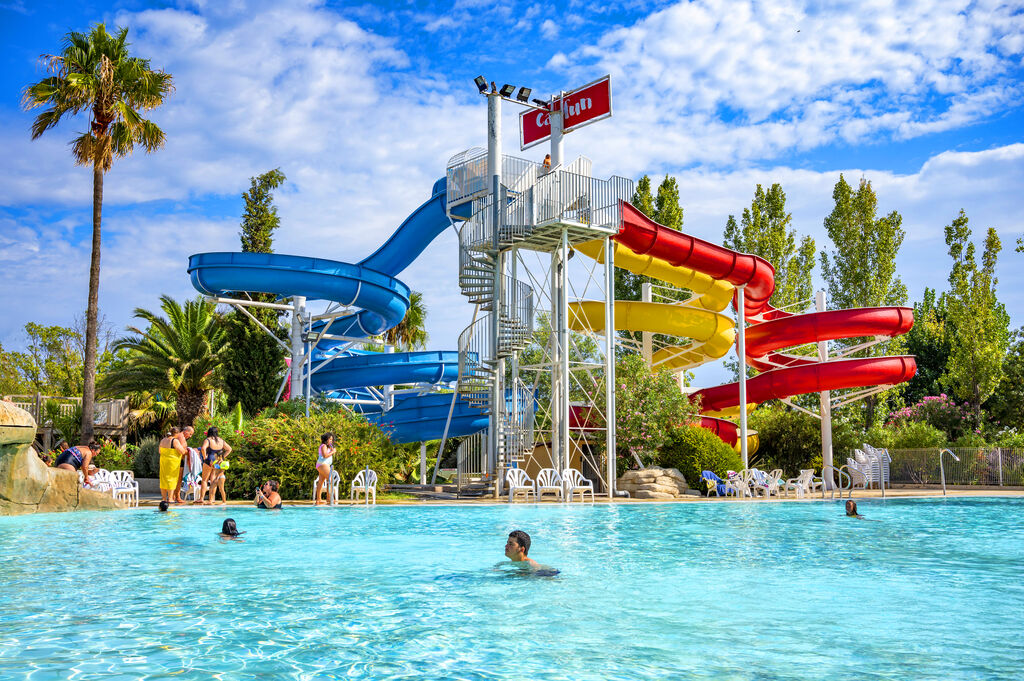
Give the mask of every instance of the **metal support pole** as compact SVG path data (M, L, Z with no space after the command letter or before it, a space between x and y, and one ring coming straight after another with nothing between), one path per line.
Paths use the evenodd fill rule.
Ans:
M311 371L312 367L311 352L311 345L307 342L305 345L305 356L306 360L305 365L306 366L305 373L304 389L305 397L305 415L308 419L310 415L311 381Z
M549 116L551 132L550 142L551 152L551 164L552 168L560 166L563 161L563 114L560 109L557 111L552 110ZM552 105L554 107L556 103L561 101L562 97L561 91L557 99L553 98Z
M831 470L833 464L831 408L830 391L819 392L821 438L822 444L822 460L823 470ZM825 293L822 289L815 294L816 312L826 312L826 304ZM828 361L829 357L827 341L822 341L817 343L819 361L823 363ZM833 481L831 475L826 479L823 473L823 489L833 489Z
M426 483L427 456L426 455L426 442L421 442L420 451L420 470L419 481L420 485L425 485Z
M302 371L304 359L302 336L303 332L303 322L305 315L305 296L292 296L291 342L291 399L295 399L303 394Z
M646 331L641 332L642 340L642 357L649 370L653 368L653 333ZM652 302L652 285L649 281L642 283L642 302L648 303Z
M614 279L613 266L614 250L613 243L609 237L605 237L605 269L604 274L605 296L605 340L606 346L605 369L606 436L607 488L609 499L614 499L616 476L616 427L615 380Z
M745 286L738 286L737 291L737 340L740 414L739 412L740 430L741 456L744 469L748 468L748 453L747 404L745 348Z
M549 454L551 466L557 469L561 453L561 445L559 439L559 435L561 431L561 388L560 374L561 366L560 335L558 331L560 327L561 300L560 289L561 282L560 271L562 265L559 249L555 249L551 256L551 280L550 284L551 296L551 307L549 319L550 328L549 341L551 365L551 400L550 404L551 432Z
M491 358L495 372L491 393L491 404L488 433L488 453L489 471L494 478L499 477L498 464L498 450L500 434L500 410L503 405L502 377L499 371L499 346L502 272L500 252L500 231L503 212L501 186L501 96L492 92L488 97L488 173L491 179L491 208L492 244L494 263L493 294L491 308ZM494 489L497 496L498 487L497 480Z
M567 229L563 227L560 251L561 268L560 273L559 330L561 357L560 381L561 387L561 425L559 438L562 443L563 455L559 472L571 466L571 450L569 444L569 420L570 400L569 389L570 385L569 366L568 301L568 234Z
M999 486L1003 487L1003 476L1002 453L1002 448L997 448L998 465L999 481Z

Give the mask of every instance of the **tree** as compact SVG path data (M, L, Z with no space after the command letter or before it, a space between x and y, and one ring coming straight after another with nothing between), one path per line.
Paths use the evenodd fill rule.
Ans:
M921 302L914 304L914 325L906 335L906 352L916 357L917 373L903 388L904 401L909 404L917 403L927 396L936 396L942 392L941 380L945 373L950 351L950 338L956 334L949 320L946 308L946 294L937 297L935 290L926 287Z
M103 376L99 386L102 394L113 396L142 392L164 395L174 393L179 426L192 425L196 417L205 412L207 392L222 384L221 364L228 340L221 318L216 314L214 304L198 297L182 305L165 295L161 297L161 307L167 318L141 308L136 308L134 316L149 323L145 331L135 327L127 327L134 335L117 339L114 350L127 350L131 354L124 365Z
M822 275L827 284L830 309L902 305L907 301L907 288L896 273L895 260L905 236L901 216L896 210L881 218L876 217L877 197L869 182L862 178L855 193L841 174L833 190L834 208L823 224L836 250L831 253L821 251ZM854 356L881 356L902 352L905 340L895 338L857 352ZM870 396L864 400L864 421L866 430L874 423L877 406L891 395L884 393ZM842 340L843 345L850 346L866 342L867 337Z
M159 127L138 113L158 107L173 89L171 74L150 69L150 61L129 55L128 28L117 28L114 35L108 33L104 24L98 23L87 33L72 31L65 35L60 55L44 55L41 59L50 76L25 88L22 101L25 109L48 107L35 118L31 129L33 141L58 124L64 116L88 112L90 128L73 140L71 147L75 164L93 168L93 225L85 344L81 439L84 444L92 439L97 358L98 298L104 173L112 167L113 159L127 156L140 144L148 154L163 146L165 135Z
M985 402L984 409L990 420L998 426L1005 428L1024 429L1024 326L1012 332L1008 350L1002 366L1002 377L997 388Z
M958 332L950 338L950 351L943 383L954 394L967 401L979 412L982 403L993 393L1002 376L1002 362L1007 348L1009 319L1003 307L997 299L995 269L1001 243L995 230L991 228L987 231L980 269L975 256L975 245L970 241L971 233L966 214L962 209L957 218L945 227L945 238L953 264L949 277L950 291L947 301L947 315Z
M25 353L9 352L4 350L0 343L0 395L17 395L26 394L33 390L33 386L25 377L24 373L21 369L20 362Z
M228 348L224 354L223 376L225 389L229 402L242 405L246 413L253 414L274 403L285 367L284 354L276 340L244 314L234 310L225 320ZM243 252L273 253L273 232L280 227L280 223L272 192L283 184L287 178L280 169L274 169L250 179L250 189L242 194L244 209L241 225L240 239ZM250 313L279 338L283 340L288 336L279 323L279 312L272 309L252 308ZM268 302L273 301L273 295L254 292L247 295L254 300Z
M760 184L756 186L753 200L749 208L744 208L739 226L733 215L729 216L723 238L724 245L734 250L759 256L771 263L775 269L775 289L770 301L774 307L783 308L809 300L812 296L813 290L811 274L815 263L815 241L809 236L802 237L798 247L796 229L791 229L792 214L786 211L786 196L780 184L774 183L766 192Z
M425 325L427 310L423 300L422 293L413 291L410 296L410 305L405 315L400 323L386 331L383 335L384 342L408 351L419 348L425 348L429 337L426 330Z

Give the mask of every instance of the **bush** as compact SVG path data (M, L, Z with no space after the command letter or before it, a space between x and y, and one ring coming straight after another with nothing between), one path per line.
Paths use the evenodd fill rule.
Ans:
M961 406L944 393L937 396L927 396L917 403L899 410L891 414L888 425L898 427L905 423L914 422L921 422L929 424L946 434L948 440L955 440L965 433L977 429L981 421L980 414L965 401Z
M135 478L157 478L159 475L159 443L161 438L157 436L148 436L142 440L139 444L133 460L133 467Z
M696 426L685 426L673 429L668 441L659 454L658 464L663 467L677 468L684 476L691 487L698 488L702 470L711 470L724 479L727 470L741 470L742 462L739 454L710 431Z
M761 468L768 470L781 469L787 477L797 477L799 470L814 467L821 469L821 426L819 420L804 413L777 408L758 408L749 418L749 427L758 432L759 444L757 452Z
M92 463L98 467L111 471L118 470L134 470L133 459L138 448L133 445L129 445L121 446L116 444L108 438L104 438L101 442L101 450L95 457Z
M321 435L326 432L334 433L336 449L334 468L341 474L343 488L347 488L356 473L366 465L376 471L382 484L390 482L407 468L407 451L397 450L377 427L343 409L336 408L329 412L311 411L311 417L288 416L279 409L267 410L245 424L244 431L231 430L231 415L202 416L195 422L196 431L189 446L200 446L209 427L216 424L220 434L233 448L226 486L229 498L252 498L254 488L267 479L279 480L281 496L288 499L310 498L312 491L312 483L316 476L315 465Z
M952 442L951 447L984 447L986 444L984 437L977 433L973 432L966 432Z
M945 433L929 424L922 422L909 422L900 427L894 429L890 435L888 448L897 449L907 449L938 448L947 446L947 438Z

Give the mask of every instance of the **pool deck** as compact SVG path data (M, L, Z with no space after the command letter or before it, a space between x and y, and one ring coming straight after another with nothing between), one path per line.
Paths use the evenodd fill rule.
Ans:
M676 503L774 503L787 502L810 503L823 501L820 494L803 498L785 497L732 498L686 496L673 500L645 500L626 498L616 498L613 503L626 504ZM498 498L470 498L383 498L378 500L377 505L415 506L430 505L491 505L508 503L506 497ZM946 496L950 498L961 497L997 496L1004 497L1024 497L1024 487L963 487L947 486ZM942 488L901 486L885 489L884 498L931 498L943 496ZM854 500L883 498L882 492L876 489L855 491L852 496ZM143 494L140 500L140 507L156 507L160 500L158 495ZM312 500L285 500L285 505L291 507L313 507ZM356 506L365 505L364 501L340 499L335 506ZM227 502L226 506L252 506L252 501L232 501ZM194 508L203 508L199 505L186 503L172 505L173 509ZM611 503L607 498L599 495L595 498L595 503ZM832 499L826 494L824 501L839 501L839 495ZM552 499L538 503L553 504L561 503Z

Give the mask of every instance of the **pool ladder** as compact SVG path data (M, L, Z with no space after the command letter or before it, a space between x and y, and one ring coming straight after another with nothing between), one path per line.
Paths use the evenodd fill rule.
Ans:
M826 479L833 484L828 488L829 499L834 499L837 489L841 500L843 497L843 492L846 491L848 499L852 497L852 477L846 464L839 467L828 465L823 466L822 471L822 476L821 495L824 500L826 491ZM826 472L830 472L829 478L826 478ZM835 478L839 478L837 486Z

